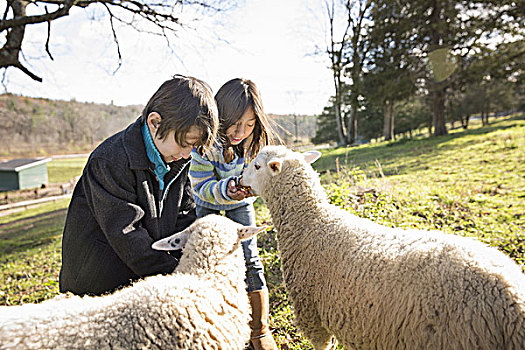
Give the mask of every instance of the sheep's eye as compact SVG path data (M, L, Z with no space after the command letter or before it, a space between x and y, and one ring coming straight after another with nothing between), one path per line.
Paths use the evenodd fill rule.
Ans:
M258 170L260 169L260 165L256 164L254 164L255 169Z

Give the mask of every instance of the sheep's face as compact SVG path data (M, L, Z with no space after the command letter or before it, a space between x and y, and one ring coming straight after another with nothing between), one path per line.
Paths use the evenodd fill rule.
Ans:
M283 146L265 146L260 152L255 159L253 159L243 173L242 178L242 184L246 186L250 186L254 194L260 194L264 193L266 187L272 185L287 163L303 158L308 163L312 163L320 157L321 153L316 151L301 153L294 152Z
M242 240L248 239L260 232L266 229L266 226L260 227L253 227L243 226L227 218L217 215L209 215L195 221L194 223L184 230L173 235L153 243L152 248L158 250L183 250L186 259L198 258L202 260L200 264L213 265L219 259L230 253L239 245ZM205 260L200 257L206 257Z

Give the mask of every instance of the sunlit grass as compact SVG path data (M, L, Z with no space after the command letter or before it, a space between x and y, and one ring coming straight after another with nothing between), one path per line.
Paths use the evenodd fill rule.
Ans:
M323 150L323 157L313 165L322 174L321 178L332 202L360 216L368 218L388 226L442 230L448 233L475 237L501 250L521 265L525 267L525 121L523 117L497 120L491 125L466 131L455 130L447 136L383 142L349 148ZM0 217L0 304L15 304L44 300L58 294L58 273L60 266L60 245L67 200ZM257 223L270 225L266 233L259 234L258 241L270 291L271 325L275 338L282 349L313 349L293 323L294 315L282 278L276 236L268 209L259 199L256 203ZM63 178L79 175L84 165L84 160L74 160L71 166L67 164L70 160L49 163L54 169L53 179L59 179L62 172L71 171Z
M61 261L61 238L66 211L69 199L55 202L43 204L39 207L0 217L0 305L13 305L23 303L44 301L58 294L58 277Z
M343 171L325 171L324 179L337 180L338 185L328 189L334 201L346 202L341 194L333 193L346 188L348 193L353 185L344 179L350 173L347 169L362 169L365 175L361 185L375 188L380 195L378 200L353 208L349 205L349 209L387 225L442 230L446 232L475 237L504 251L521 264L525 264L523 250L525 246L525 214L525 121L522 117L500 120L490 126L437 138L377 144L353 149L327 151L324 157L325 163L314 164L320 172L333 168L325 160L339 157L338 164L346 164L348 168Z
M71 180L78 176L80 176L85 165L88 157L82 157L80 158L54 159L47 164L48 172L48 179L50 183L67 183Z

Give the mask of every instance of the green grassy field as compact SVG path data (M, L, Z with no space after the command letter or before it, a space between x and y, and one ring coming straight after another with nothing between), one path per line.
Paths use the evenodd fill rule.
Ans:
M379 143L350 148L323 150L323 157L313 165L322 174L321 178L332 202L360 216L367 217L385 225L443 230L448 233L475 237L505 252L525 269L525 117L497 119L491 125L466 131L457 130L444 137L424 138ZM61 236L68 200L45 204L33 209L0 217L0 305L6 305L42 301L57 294ZM260 253L265 265L271 295L272 329L281 349L312 349L311 345L293 325L293 312L281 277L275 230L271 230L259 236ZM80 159L68 164L67 160L50 162L50 181L79 175L86 159ZM265 206L258 199L256 206L258 222L271 225L271 218Z
M76 176L80 176L83 168L87 160L87 157L80 158L58 159L53 159L48 165L48 174L50 183L67 183Z

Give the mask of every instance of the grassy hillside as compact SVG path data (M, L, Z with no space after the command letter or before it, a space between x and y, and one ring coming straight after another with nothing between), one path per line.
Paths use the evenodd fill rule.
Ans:
M524 265L525 233L525 123L522 115L513 119L502 120L489 126L473 130L458 132L439 138L408 140L364 146L346 153L345 150L330 151L315 165L318 170L334 169L333 164L342 164L355 171L338 174L332 170L327 176L340 182L353 173L358 173L364 185L377 189L379 193L372 208L370 203L356 207L358 215L368 216L388 225L441 229L447 232L479 237L483 241L508 252L518 262ZM348 188L348 182L342 186L333 186L336 192ZM343 200L341 205L347 205L344 199L333 193L334 200Z
M525 159L525 119L524 116L499 120L487 127L455 132L443 137L372 144L353 148L324 150L323 157L313 165L322 174L322 180L333 203L361 216L389 225L443 230L448 233L475 237L502 250L525 268ZM44 300L58 293L57 281L60 262L60 239L68 201L63 201L0 217L0 304L7 305ZM272 327L281 349L312 349L309 343L293 325L293 313L282 281L275 231L272 229L258 237L271 294ZM266 206L256 201L257 221L272 225ZM50 181L65 174L66 163L51 163ZM80 174L83 163L81 159L70 168L66 177Z

